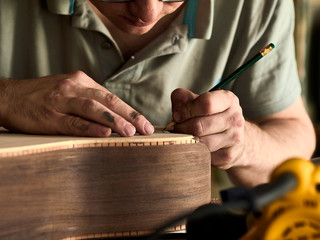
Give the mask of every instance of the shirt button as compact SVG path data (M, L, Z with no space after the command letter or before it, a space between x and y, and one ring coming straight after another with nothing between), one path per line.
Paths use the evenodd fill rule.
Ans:
M101 43L101 47L104 49L108 49L112 48L112 43L109 41L105 41Z

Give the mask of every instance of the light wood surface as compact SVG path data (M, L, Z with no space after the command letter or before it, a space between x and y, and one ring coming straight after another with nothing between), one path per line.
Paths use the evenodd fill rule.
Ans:
M149 136L142 136L138 135L130 138L125 138L114 135L109 138L83 138L62 136L26 135L0 132L0 239L20 240L27 239L81 239L115 237L142 235L151 232L168 220L183 213L191 211L202 205L210 202L211 198L210 154L206 146L192 136L180 134L159 133ZM173 230L183 229L183 226L175 226Z
M121 137L116 134L112 134L112 136L107 138L71 137L73 136L58 136L54 135L50 136L46 135L33 135L9 133L0 129L0 157L14 156L38 153L66 149L90 147L104 147L149 146L183 144L191 144L199 141L192 136L193 135L168 133L156 133L152 135L136 135L133 137Z

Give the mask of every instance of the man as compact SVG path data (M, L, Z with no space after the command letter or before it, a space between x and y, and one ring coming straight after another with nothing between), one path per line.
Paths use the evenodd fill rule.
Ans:
M226 170L231 180L236 184L250 187L267 181L270 173L279 163L293 156L310 158L315 146L315 138L312 124L305 110L300 95L301 89L296 69L293 38L293 4L291 0L192 0L180 1L140 0L128 1L70 0L22 1L0 0L1 31L0 36L0 74L3 78L0 82L0 125L12 130L39 134L63 134L104 137L109 136L112 130L123 136L131 136L136 133L153 134L153 125L166 125L172 117L176 122L175 131L196 135L207 145L212 154L212 166ZM216 83L250 58L271 41L276 45L276 50L244 73L225 90L206 92ZM170 99L171 91L172 111Z

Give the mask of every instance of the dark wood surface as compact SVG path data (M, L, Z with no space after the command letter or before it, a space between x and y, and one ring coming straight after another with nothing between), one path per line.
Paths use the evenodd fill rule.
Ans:
M163 240L187 240L187 236L186 233L172 233L170 234L165 234L161 236L158 238L156 239ZM105 238L104 240L148 240L148 237L150 236L142 236L138 237L133 237L125 238L127 237L121 238ZM104 239L99 238L101 239L87 239L90 240L102 240Z
M53 148L40 153L26 152L22 154L7 156L0 153L0 239L31 239L35 240L40 239L94 239L97 235L100 239L108 236L127 237L131 239L137 235L142 235L154 230L170 219L183 213L191 211L199 206L210 202L210 153L204 144L198 142L190 144L174 144L150 146L143 146L103 147L97 144L88 146L66 149Z

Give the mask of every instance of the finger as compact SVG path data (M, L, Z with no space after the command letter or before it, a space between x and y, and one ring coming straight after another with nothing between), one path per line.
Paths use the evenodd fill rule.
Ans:
M140 134L151 134L154 132L154 128L150 122L140 113L131 107L123 101L118 97L107 90L106 89L102 90L94 89L87 89L86 93L86 97L94 99L99 102L111 111L122 117L124 119L132 124Z
M227 113L223 113L221 114L217 114L209 116L200 117L196 117L175 125L175 131L190 134L199 137L207 136L208 135L215 134L223 132L227 130L229 126L227 123L228 123L225 118L226 114Z
M213 152L225 147L230 147L232 144L228 142L228 133L227 135L228 128L224 126L218 125L220 124L215 125L211 124L211 117L204 117L200 118L194 118L182 123L176 124L175 129L178 132L189 134L196 136L200 139L200 141L206 144L211 152Z
M221 149L228 148L233 146L231 142L228 139L228 134L226 130L225 132L221 132L216 134L209 135L201 137L199 137L199 139L201 142L206 144L211 153L215 152Z
M191 118L211 115L223 112L232 106L233 101L236 99L235 95L229 91L220 90L218 91L208 92L201 95L192 101L187 102L187 103L176 108L176 110L173 115L175 121L180 122L184 121Z
M172 110L173 110L177 107L181 105L183 105L193 100L198 97L198 95L186 89L180 88L176 89L171 93Z
M123 118L117 114L113 112L100 103L92 99L84 98L64 98L60 103L62 104L59 111L73 115L78 116L84 119L91 121L110 128L122 136L132 136L135 134L136 130L134 126Z
M238 147L223 148L211 153L211 165L216 168L222 170L227 170L233 167L237 167L239 158L243 152L243 148L240 147L242 146L236 146Z
M102 86L98 84L84 73L80 71L77 71L66 76L62 75L63 80L61 80L57 91L58 92L63 94L59 94L63 96L77 97L81 97L95 100L99 102L109 109L110 111L115 113L122 117L135 126L138 132L142 134L151 134L154 132L154 128L148 120L142 115L109 91ZM72 91L69 90L72 89ZM114 128L117 129L117 127Z
M222 131L218 130L216 133L208 135L203 135L201 136L197 135L195 136L199 136L199 141L205 144L206 144L209 150L212 154L217 154L215 153L219 151L222 152L226 152L222 150L224 149L228 149L234 146L235 143L234 139L230 138L230 136L231 130L225 129L227 130ZM214 166L224 165L222 164L216 160L215 164L218 164ZM177 124L176 127L178 128L185 123L181 124ZM191 132L183 132L194 135L191 130Z
M237 108L229 108L229 109L221 113L214 114L209 116L195 117L175 125L175 131L191 134L200 137L223 132L229 129L233 129L236 131L240 130L243 126L245 122L244 118L242 114L241 107L238 112Z
M28 122L24 121L22 124L20 121L16 122L12 125L8 125L7 128L13 131L30 133L33 134L58 134L80 136L103 137L108 137L111 133L111 129L107 127L88 121L78 117L72 116L55 112L50 115L50 119L45 118L39 119L35 122Z
M212 166L222 170L225 170L235 166L238 158L241 154L243 151L243 144L235 144L235 141L231 138L229 137L230 133L227 131L225 132L208 136L202 137L200 139L201 142L207 145L211 153L211 162Z
M83 119L79 117L67 115L65 114L61 114L58 121L57 122L59 125L56 130L58 134L71 135L79 136L94 137L107 137L111 135L111 128L106 127L99 124L88 121Z

